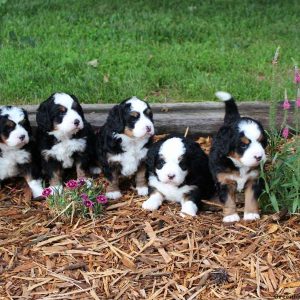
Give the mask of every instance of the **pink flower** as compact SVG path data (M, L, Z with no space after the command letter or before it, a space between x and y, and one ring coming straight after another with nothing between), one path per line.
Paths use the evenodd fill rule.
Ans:
M104 195L100 195L96 197L96 201L99 203L104 204L106 204L108 201L107 197Z
M80 196L83 200L84 201L89 200L89 198L87 194L83 194Z
M297 98L296 101L296 107L300 108L300 98Z
M79 178L77 181L77 182L79 186L83 186L86 182L84 178Z
M289 99L285 99L283 103L283 109L285 110L289 110L291 106L288 100Z
M76 180L69 180L66 184L66 186L70 189L76 189L78 186L78 184Z
M94 203L90 200L88 199L83 201L84 206L89 207L93 207L94 205Z
M289 132L289 128L287 127L285 127L282 132L282 136L286 139L288 138Z
M42 196L46 198L50 196L52 193L52 189L48 187L49 188L45 188L42 193Z

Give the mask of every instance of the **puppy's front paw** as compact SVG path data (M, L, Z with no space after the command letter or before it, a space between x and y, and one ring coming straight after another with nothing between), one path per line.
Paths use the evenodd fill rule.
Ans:
M186 201L184 202L183 202L181 211L180 215L183 217L185 217L185 215L194 216L196 216L198 209L197 205L194 202L190 201Z
M94 166L96 167L90 167L90 169L89 170L92 175L97 175L101 174L102 171L101 168Z
M162 200L156 195L152 195L152 196L142 204L142 208L146 210L151 210L149 211L157 210L160 206L162 204Z
M112 192L108 192L106 193L106 197L110 199L118 199L122 197L122 195L120 191L114 191Z
M142 186L144 187L138 187L136 188L138 195L143 196L144 196L148 195L148 187L146 186Z
M226 223L236 222L240 220L240 218L238 214L236 213L231 215L226 216L223 218L223 222Z
M247 221L256 220L260 219L260 215L257 213L244 213L244 220L249 220Z

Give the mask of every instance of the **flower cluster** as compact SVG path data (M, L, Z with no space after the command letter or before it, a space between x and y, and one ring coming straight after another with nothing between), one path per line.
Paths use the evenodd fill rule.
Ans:
M63 189L59 191L55 190L51 187L45 188L42 194L47 200L49 207L57 213L61 213L63 211L65 216L76 215L93 217L99 215L102 211L103 205L107 204L108 201L105 195L106 182L95 182L91 180L81 178L77 180L72 179L65 183L65 185Z

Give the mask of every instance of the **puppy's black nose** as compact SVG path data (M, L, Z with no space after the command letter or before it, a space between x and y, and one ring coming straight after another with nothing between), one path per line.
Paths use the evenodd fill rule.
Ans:
M19 139L22 141L24 141L25 137L25 135L21 135L20 137L19 135Z
M74 124L77 128L79 126L80 122L80 120L76 119L74 120Z
M169 174L168 177L170 180L171 180L175 178L175 175L173 174Z
M254 156L255 158L258 162L261 161L262 157L263 156Z
M146 126L146 130L148 134L149 133L151 132L151 127L150 126Z

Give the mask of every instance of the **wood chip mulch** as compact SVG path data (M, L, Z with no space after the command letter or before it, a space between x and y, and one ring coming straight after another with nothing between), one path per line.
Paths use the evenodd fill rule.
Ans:
M13 183L8 183L0 192L0 299L43 299L47 300L70 299L214 299L291 299L300 299L300 216L283 213L262 216L262 220L251 222L240 221L232 225L223 225L221 211L204 211L194 218L180 216L178 204L165 203L158 211L150 213L143 210L141 206L145 198L137 197L133 191L127 192L121 200L111 201L102 216L94 221L81 219L65 222L54 220L43 201L30 201L30 192L22 185L17 188Z

